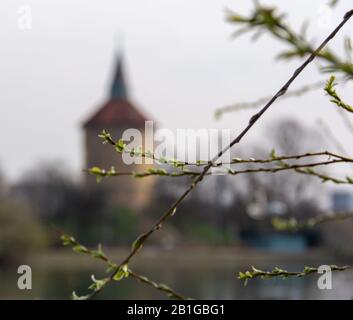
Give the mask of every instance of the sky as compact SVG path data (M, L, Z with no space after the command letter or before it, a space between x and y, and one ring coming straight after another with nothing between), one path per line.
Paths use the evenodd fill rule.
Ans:
M60 161L77 173L84 167L82 146L83 138L81 123L107 99L108 89L118 51L123 53L131 100L165 128L231 128L238 132L245 126L251 114L247 111L230 114L218 121L213 118L214 110L218 107L236 102L250 101L276 92L301 61L287 63L275 61L275 56L283 49L283 45L266 36L254 43L247 35L235 40L230 37L235 28L225 20L226 8L242 13L248 13L253 4L247 0L103 0L50 0L2 0L0 6L0 36L2 43L0 50L0 166L7 179L14 182L26 171L46 161ZM275 105L243 140L242 144L265 137L276 119L284 116L297 118L308 126L314 126L318 117L323 118L347 148L351 139L335 109L320 90L297 99L283 100ZM340 20L349 8L350 1L342 0L326 24L321 23L327 0L268 1L262 0L264 4L281 5L283 11L287 12L289 21L297 29L305 19L313 19L308 33L316 43L325 37ZM292 88L329 78L328 74L319 76L313 63L300 77ZM24 30L18 27L23 6L29 7L32 15L32 28ZM342 38L352 30L353 24L352 20L331 44L338 52L342 51ZM347 100L353 99L352 85L347 85L339 90Z

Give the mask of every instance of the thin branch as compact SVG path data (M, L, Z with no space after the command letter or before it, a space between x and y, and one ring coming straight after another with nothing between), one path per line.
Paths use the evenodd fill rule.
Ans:
M270 158L264 159L260 159L250 158L246 159L238 158L232 158L230 162L213 162L211 167L221 167L226 165L247 164L263 164L275 162L283 160L298 160L303 158L321 156L326 156L335 158L343 160L347 162L353 162L353 158L351 158L329 151L313 152L294 155L283 155L277 156L274 150L270 153ZM209 160L199 160L196 162L185 162L178 160L174 159L170 159L162 163L170 164L174 167L182 169L185 167L193 166L196 167L201 167L205 166L209 164ZM116 172L114 165L110 170L102 169L96 166L95 166L84 170L86 172L104 177L105 176L114 176ZM161 162L159 158L153 153L149 153L150 156L158 162ZM124 153L131 153L131 151L125 149L120 152ZM163 175L164 169L158 169L161 170L161 175ZM124 175L124 173L119 172L120 175ZM108 134L107 131L103 133ZM153 168L152 168L152 170L158 170Z
M335 88L336 85L335 80L335 76L331 76L327 83L325 87L325 91L331 98L331 100L329 100L337 106L351 113L353 113L353 107L343 101L338 94Z
M273 226L276 230L283 231L296 231L306 229L310 229L314 227L323 223L348 219L353 218L353 213L351 212L349 213L332 213L323 215L316 217L310 218L306 220L300 221L294 217L288 219L280 218L274 218L271 222Z
M353 178L348 176L345 177L345 179L339 178L337 178L320 173L317 172L310 168L303 168L305 169L298 168L293 169L297 172L302 174L314 176L319 178L323 181L321 182L331 182L335 184L345 184L352 185L353 183Z
M172 289L164 284L157 283L149 279L145 276L139 274L132 270L125 264L115 275L114 280L119 281L130 276L131 277L140 282L148 285L164 293L170 298L181 300L189 299L180 294L176 292ZM81 244L73 237L69 235L57 230L64 245L72 247L73 251L91 256L93 258L103 261L108 267L108 271L116 268L118 266L111 261L103 251L101 245L99 245L97 250L92 250ZM72 298L76 300L86 300L92 298L95 294L96 289L100 290L101 285L105 286L109 279L110 278L105 278L97 280L94 276L92 276L93 284L89 287L93 290L90 294L83 296L78 296L74 291L72 294Z
M244 280L244 285L246 286L249 280L259 277L263 279L268 279L278 277L285 279L289 277L303 277L314 273L318 273L319 268L315 267L307 267L309 266L304 267L303 271L296 272L292 272L276 267L271 271L264 271L256 268L252 266L250 271L239 272L237 279ZM353 268L353 266L348 265L346 266L342 266L330 265L331 271L344 271Z
M255 101L251 102L243 102L225 106L215 109L214 115L216 119L220 119L225 113L234 112L242 110L255 109L261 107L265 103L272 97L266 97L259 98ZM289 91L283 99L301 96L309 92L314 90L321 89L326 83L326 81L320 81L315 83L303 86L298 89Z
M201 160L196 163L186 162L180 161L176 159L168 159L157 155L151 151L143 151L143 147L132 148L134 149L128 149L126 144L124 140L120 139L114 142L114 140L109 132L104 129L98 136L103 140L103 144L110 144L115 148L118 153L124 154L128 154L133 157L141 158L150 159L162 164L166 164L171 165L177 168L192 165L198 165L196 166L208 164L208 161L203 161Z
M335 104L339 107L337 110L343 121L343 122L351 134L353 135L353 125L346 112L344 111L347 111L351 113L353 112L353 107L344 102L339 96L335 88L336 85L334 76L331 76L326 85L324 89L327 94L331 97L331 102Z
M278 12L276 8L263 6L256 1L254 11L247 17L233 12L229 12L228 21L242 26L244 27L235 32L235 37L249 31L255 31L254 39L256 39L263 34L267 32L275 38L285 43L289 46L289 49L281 53L278 58L282 59L301 58L314 52L314 49L311 44L306 38L306 26L304 23L304 31L297 33L288 26L284 20L285 15ZM349 78L353 77L353 66L350 60L346 60L342 59L332 51L327 48L316 55L318 58L328 64L320 70L326 72L341 72ZM350 16L351 12L350 10L345 16L345 18Z
M318 162L298 164L288 164L283 161L276 160L279 166L277 167L267 168L263 167L239 170L231 169L227 169L214 172L208 172L204 175L210 176L213 175L226 174L234 176L236 175L250 173L274 173L284 171L292 170L296 170L302 168L308 168L326 165L341 163L353 162L353 160L350 161L337 159L335 160L331 160ZM200 171L194 171L186 169L182 169L178 171L173 172L169 172L163 169L157 168L151 168L146 171L140 172L120 172L114 170L116 169L107 170L96 167L91 168L85 171L94 175L99 179L104 177L108 177L131 176L137 178L142 178L152 176L177 177L190 176L196 176L200 175ZM264 161L263 159L258 161ZM310 172L305 172L308 174Z
M148 285L166 294L168 297L180 300L189 300L189 298L187 298L180 294L176 292L164 284L157 283L151 280L144 276L140 275L133 271L129 270L129 272L130 276L134 278L140 282Z

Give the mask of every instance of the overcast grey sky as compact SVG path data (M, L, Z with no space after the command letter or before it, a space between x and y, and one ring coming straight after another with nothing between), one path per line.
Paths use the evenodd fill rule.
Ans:
M251 7L250 0L103 0L21 0L2 0L0 6L0 37L2 41L0 60L0 147L0 164L8 179L15 180L25 170L43 161L59 158L75 170L83 168L81 122L105 100L117 49L123 50L132 100L166 128L233 128L239 131L248 121L250 113L246 111L230 115L218 122L213 119L213 111L217 107L234 102L248 100L273 93L292 72L299 62L295 61L290 63L276 62L274 57L284 46L265 36L253 44L247 35L234 41L230 37L234 27L225 22L225 8L246 13ZM348 146L350 138L335 110L319 90L302 98L287 100L277 104L250 133L243 143L264 135L272 120L282 115L297 117L312 125L320 113ZM318 41L331 31L318 23L322 7L328 0L273 1L261 2L281 5L289 14L289 21L298 27L305 18L313 18L309 33ZM18 30L19 5L30 5L33 17L32 30ZM313 64L298 80L293 88L327 77L318 77ZM340 21L351 1L342 0L333 16L333 25ZM351 33L353 26L351 21L339 37L330 44L341 51L343 35ZM341 89L345 97L352 100L351 85Z

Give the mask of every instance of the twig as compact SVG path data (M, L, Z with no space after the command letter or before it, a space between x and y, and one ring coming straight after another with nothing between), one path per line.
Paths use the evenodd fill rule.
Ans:
M160 284L153 281L144 276L140 275L133 271L129 270L129 274L134 278L139 281L148 285L166 294L167 294L168 297L180 300L189 300L189 299L178 293L177 293L173 290L164 284Z
M353 213L351 212L349 213L333 213L307 219L308 220L300 221L293 217L288 219L280 218L274 218L271 222L273 226L276 230L283 231L296 231L306 229L310 229L316 226L326 222L342 220L353 218Z
M337 106L351 113L353 113L353 107L343 101L339 96L335 88L336 85L335 80L335 76L331 76L327 83L325 87L325 91L331 98L331 100L329 100Z
M310 168L300 169L302 168L295 168L294 170L299 173L314 176L319 178L323 181L321 182L328 182L328 181L332 182L336 184L347 184L352 185L353 183L353 178L348 176L344 179L337 178L320 173L317 172Z
M353 125L345 111L347 111L351 113L353 112L353 107L343 101L339 96L335 88L336 85L334 76L331 76L327 83L325 87L325 91L331 98L331 102L335 104L339 107L337 110L343 121L343 122L351 134L353 135Z
M304 267L303 271L297 272L292 272L276 267L271 271L264 271L256 268L252 266L251 271L239 272L237 279L244 280L244 285L246 286L249 280L260 277L260 278L267 279L277 277L285 278L292 277L303 277L314 273L318 273L318 267L307 267L309 266ZM331 271L344 271L348 269L352 269L353 266L347 265L348 266L343 266L329 265Z
M184 300L189 299L180 294L176 292L172 289L164 284L157 283L149 279L145 276L139 274L129 268L126 264L118 271L121 273L115 275L114 280L119 281L130 276L131 277L140 282L148 285L162 292L168 296L168 297L173 298L180 300ZM116 264L111 261L106 255L103 251L101 246L99 245L97 250L92 250L81 244L73 237L58 230L57 230L64 245L72 247L72 250L76 252L85 254L102 261L107 264L109 270L116 268ZM109 278L100 279L98 280L92 275L93 284L89 287L94 291L92 293L84 296L78 296L75 291L72 294L72 298L76 300L85 300L90 298L94 296L98 284L98 288L100 288L100 285L105 285Z
M240 15L236 13L230 12L228 17L228 21L244 26L244 27L235 32L235 36L238 36L246 32L255 30L254 39L256 39L266 31L279 40L286 43L291 48L281 53L278 57L282 59L301 58L308 54L312 54L314 50L310 42L306 38L305 29L299 34L294 31L285 23L283 14L277 12L276 8L263 6L256 2L254 10L248 17ZM348 77L353 77L353 66L350 60L346 61L342 59L329 49L325 49L325 50L317 54L318 58L328 63L326 67L320 68L325 72L342 72ZM346 13L344 19L351 16L351 11Z
M262 164L271 163L284 160L298 160L304 158L322 156L326 156L336 158L342 160L346 162L353 162L353 158L352 158L328 151L314 152L292 155L283 155L277 156L274 150L270 153L270 158L264 159L260 159L250 158L246 159L238 158L234 158L229 162L213 162L211 167L221 167L226 165L249 164ZM173 167L180 168L182 171L184 167L192 166L197 167L202 167L208 165L210 161L204 160L200 160L196 162L185 162L178 160L174 159L170 159L163 163L173 164ZM82 171L95 175L103 176L125 175L123 172L116 172L114 165L110 170L103 169L96 166L88 169ZM160 170L161 176L166 171L161 168L151 168L151 171ZM160 159L152 153L149 154L155 159ZM124 151L122 152L130 153L130 151ZM178 165L174 165L175 162ZM125 173L128 175L130 173ZM159 160L156 161L160 162Z
M230 105L221 107L216 109L214 115L216 119L220 119L225 113L240 111L240 110L255 109L259 107L268 101L272 97L262 97L255 101L251 102L243 102L237 103ZM320 81L315 83L303 86L301 88L294 90L288 92L284 98L298 97L307 93L313 90L319 89L323 87L326 83L326 81Z
M208 176L213 175L226 174L234 176L236 175L250 173L274 173L284 171L292 170L296 170L302 168L309 168L314 167L334 164L341 163L353 162L353 160L348 161L346 160L337 159L335 160L331 160L318 162L298 164L288 164L283 161L275 160L279 162L280 166L276 167L268 168L263 167L239 170L231 169L226 169L221 171L213 172L208 172L204 175ZM186 169L181 169L183 170L173 172L169 172L163 169L157 168L150 168L149 170L142 172L123 172L112 170L107 170L96 167L89 169L85 171L96 176L99 178L108 177L131 176L137 178L142 178L152 176L178 177L189 176L196 176L200 175L200 171L194 171ZM310 171L305 173L310 174Z

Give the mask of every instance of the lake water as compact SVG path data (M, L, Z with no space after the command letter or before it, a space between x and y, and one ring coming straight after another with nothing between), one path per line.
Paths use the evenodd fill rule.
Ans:
M337 272L332 273L332 280L333 288L329 290L318 290L317 281L320 275L314 274L304 278L276 279L265 280L259 279L251 280L246 287L236 276L238 271L243 271L249 269L249 264L244 262L212 263L208 264L204 260L200 265L195 258L195 264L189 261L186 265L173 263L172 264L163 262L153 266L146 264L143 268L137 267L135 271L142 273L153 280L164 283L183 295L197 299L353 299L353 271ZM80 269L66 266L64 267L32 267L33 275L33 290L22 291L17 288L17 277L16 268L0 269L0 299L68 299L73 289L79 294L87 293L87 288L91 283L90 278L91 274L95 274L97 278L105 276L104 267L84 268ZM113 283L96 298L102 299L165 299L164 295L144 284L128 278L122 281ZM279 266L292 271L297 271L303 268L304 262L297 261L293 263L282 264ZM267 261L255 266L267 270L275 266ZM318 264L310 263L310 265L318 265Z

